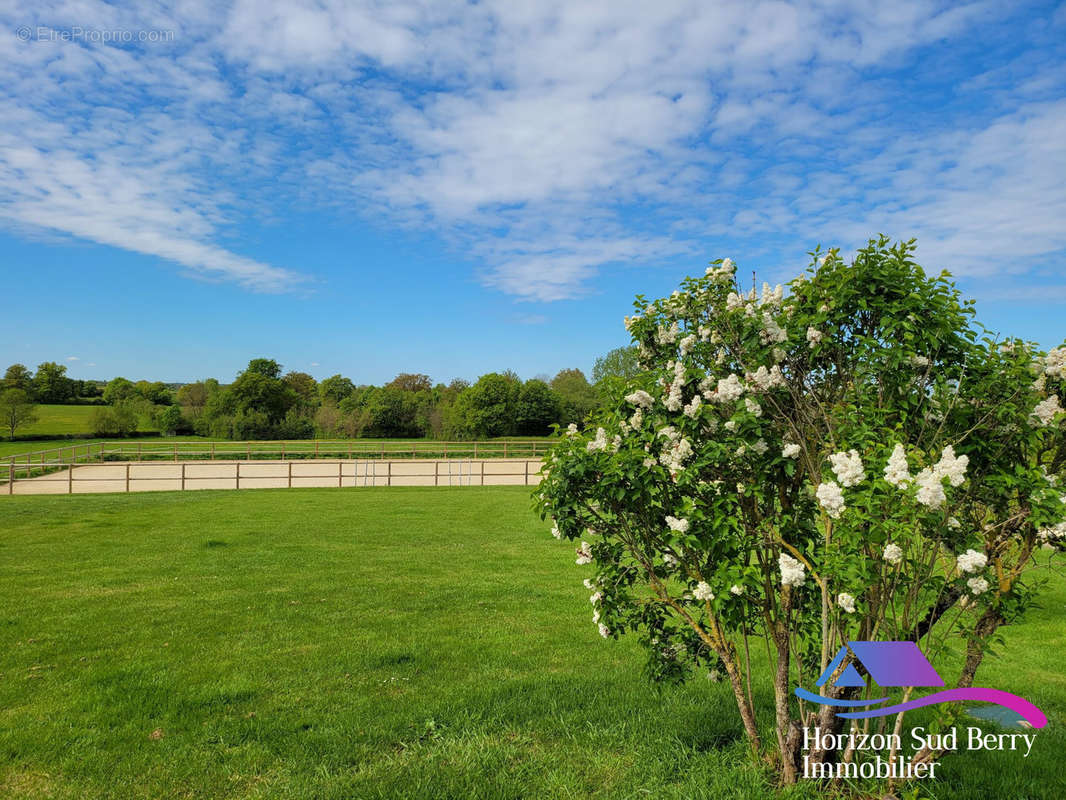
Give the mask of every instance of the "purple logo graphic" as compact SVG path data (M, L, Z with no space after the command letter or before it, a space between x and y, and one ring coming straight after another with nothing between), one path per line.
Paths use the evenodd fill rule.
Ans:
M856 666L860 665L879 687L942 687L945 683L913 641L850 641L840 649L816 683L819 688L829 682L850 651L854 658L830 685L836 687L864 687L866 683ZM996 703L1014 711L1035 728L1044 728L1048 718L1039 708L1020 697L1008 692L987 688L960 688L940 691L908 702L859 711L840 712L838 716L852 719L883 716L938 703L966 700ZM866 700L840 700L813 693L798 686L794 692L800 698L817 703L842 707L871 706L886 702L887 696Z

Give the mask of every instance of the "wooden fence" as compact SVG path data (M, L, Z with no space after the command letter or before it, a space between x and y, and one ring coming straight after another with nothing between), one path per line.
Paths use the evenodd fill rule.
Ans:
M323 440L304 440L279 442L125 441L82 444L10 456L0 461L1 494L144 491L144 482L164 482L160 489L215 488L250 488L254 486L457 485L527 485L537 482L541 461L552 442L515 440L470 442ZM171 467L153 471L148 467L163 467L169 461ZM269 467L267 475L255 467Z

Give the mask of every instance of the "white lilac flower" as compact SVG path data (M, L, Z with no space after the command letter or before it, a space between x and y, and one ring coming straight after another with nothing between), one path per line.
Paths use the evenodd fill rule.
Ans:
M595 591L590 597L590 603L594 605L598 604L602 598L602 593L599 591Z
M800 445L795 443L785 443L782 452L782 456L786 458L797 458L801 451Z
M779 557L779 567L781 574L781 581L783 586L803 586L806 579L804 565L799 560L793 558L785 553L781 553Z
M678 565L679 561L673 554L669 553L664 553L662 557L664 564L669 567L675 567Z
M910 358L910 363L914 366L920 368L925 368L930 366L931 362L929 358L919 355L915 355Z
M947 521L947 525L949 529L955 530L960 529L961 525L960 521L954 516L950 516Z
M905 452L902 444L897 443L895 446L884 470L884 477L887 482L899 488L904 488L911 480Z
M1053 394L1046 399L1035 406L1031 415L1034 424L1038 423L1042 426L1048 426L1056 415L1063 411L1058 395Z
M845 593L840 593L837 597L837 603L845 612L851 614L856 612L855 604L855 599L851 594Z
M743 457L747 450L746 445L742 445L738 446L734 453L737 458Z
M745 400L746 409L755 416L758 417L762 415L762 407L758 402L748 396Z
M693 398L691 402L683 407L683 413L690 418L695 418L698 414L700 410L702 401L701 396L697 394Z
M734 584L730 588L729 592L735 596L739 596L743 594L744 590L743 586Z
M576 550L577 557L575 563L578 565L585 565L591 563L593 560L589 543L583 540L581 544Z
M553 524L551 531L552 536L557 539L561 539L562 535L560 530L557 525L558 524Z
M679 332L678 323L675 322L668 328L661 326L657 329L655 339L658 344L662 345L675 343Z
M947 499L941 480L941 476L932 469L927 467L922 470L915 478L915 482L918 487L916 498L917 502L934 510L939 509Z
M725 422L724 425L725 429L731 432L735 431L737 426L737 422L731 419Z
M767 451L769 447L765 439L761 438L751 445L751 449L755 451L759 456L764 455Z
M783 299L783 287L780 283L771 289L770 285L764 281L762 288L760 301L760 305L779 306Z
M647 392L643 390L637 390L624 398L627 402L640 408L651 408L654 402L654 398Z
M694 598L701 601L714 600L714 595L710 586L706 582L700 581L697 585L693 593Z
M982 594L988 591L989 587L988 581L982 577L974 577L967 580L967 585L974 596Z
M641 316L638 314L632 317L628 316L624 316L624 325L627 331L631 331L632 327L635 323L641 319Z
M957 568L962 573L970 573L977 572L985 568L988 560L986 555L971 548L957 557Z
M831 518L838 519L845 508L845 504L841 488L836 482L830 481L819 485L816 491L816 494L820 504Z
M578 435L578 426L574 423L570 423L567 428L567 435L571 437Z
M810 347L813 348L823 340L823 333L817 329L809 326L806 332L806 338Z
M966 469L968 465L968 457L964 455L956 457L952 446L948 445L942 451L941 459L934 465L933 469L941 478L947 477L952 487L956 487L964 483Z
M657 462L653 457L646 457L643 461L643 466L646 468L654 467Z
M638 431L642 427L643 421L643 411L641 408L637 408L631 417L629 418L628 423L629 427L634 431Z
M772 356L775 362L779 362L783 361L786 356L785 350L779 347L775 347L772 351Z
M838 452L829 456L832 470L840 482L845 487L851 487L857 485L864 480L866 476L860 456L854 448L847 452Z
M698 341L696 334L688 334L690 335L683 337L679 343L679 351L681 356L683 357L689 354Z
M620 434L616 434L612 439L610 448L612 452L617 452L621 448L622 442L622 437Z
M1037 533L1037 537L1044 543L1048 543L1052 540L1056 540L1066 538L1066 521L1062 521L1053 526L1040 529Z
M608 627L601 623L598 626L599 634L604 638L610 638L610 631Z
M727 297L726 302L726 307L728 311L733 311L743 306L744 302L743 298L738 294L734 292L730 292Z
M744 387L739 378L734 372L727 377L718 380L714 401L723 403L735 401L741 397L745 391Z
M884 548L883 557L886 562L895 565L899 564L903 557L903 551L896 543L890 543Z
M779 366L775 364L769 371L765 366L761 366L753 373L748 373L745 380L754 385L759 389L763 391L767 391L772 388L780 387L786 385L786 382Z
M690 524L688 520L684 518L678 518L671 516L666 516L665 520L669 529L679 533L685 533L690 529Z
M595 590L595 584L592 579L587 578L583 580L583 584L587 589L591 590Z
M780 343L786 341L788 337L787 331L781 327L769 312L763 312L762 316L763 324L763 328L760 332L760 338L763 345L775 343Z
M1060 347L1050 350L1044 358L1044 370L1047 375L1054 378L1061 378L1066 377L1066 347Z
M596 435L593 441L588 442L586 448L588 452L602 451L607 449L607 444L606 431L601 426L597 430Z

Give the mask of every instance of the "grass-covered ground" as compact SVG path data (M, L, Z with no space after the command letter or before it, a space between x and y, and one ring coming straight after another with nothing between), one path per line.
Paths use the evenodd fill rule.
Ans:
M38 418L36 422L17 428L16 435L20 439L73 435L87 435L90 431L89 418L96 406L60 405L41 404L34 407Z
M554 541L529 509L528 489L409 489L393 488L0 498L0 798L766 798L775 796L766 772L748 762L729 691L701 677L680 688L653 689L641 679L642 656L634 642L601 640L591 622L591 609L571 547ZM981 683L1026 695L1052 718L1027 760L1018 753L962 754L944 761L938 782L922 782L922 798L1062 798L1066 793L1061 767L1066 687L1061 653L1066 652L1066 583L1054 576L1042 607L1009 633L1000 657L982 669ZM783 796L818 797L818 788L807 784Z

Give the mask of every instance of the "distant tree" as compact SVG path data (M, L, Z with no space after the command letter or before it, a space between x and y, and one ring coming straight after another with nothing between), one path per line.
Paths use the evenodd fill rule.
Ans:
M172 435L176 433L183 427L184 421L181 411L181 408L177 405L168 405L158 415L158 424L161 432L165 435Z
M261 375L264 377L275 379L280 378L282 370L282 366L276 361L272 359L260 358L251 359L244 373L249 373Z
M455 406L455 417L452 427L456 434L464 437L495 436L504 436L515 432L515 415L520 384L511 377L497 373L490 373L480 377L476 383L460 395Z
M291 371L284 375L282 379L296 394L301 404L306 407L310 407L314 405L317 400L318 394L318 383L309 373Z
M103 392L103 400L109 405L132 398L137 392L135 384L131 381L123 377L114 377L106 386Z
M615 377L629 380L640 374L641 370L638 364L638 348L634 346L623 346L610 351L605 355L596 359L592 373L593 383L597 384L609 377Z
M552 380L551 387L560 397L562 401L562 417L560 421L564 423L580 422L595 408L600 404L595 390L588 382L583 372L577 368L561 370Z
M62 403L72 398L72 380L66 376L67 367L53 362L44 362L38 366L34 381L34 394L41 403Z
M519 390L516 407L516 416L517 432L523 435L545 435L549 433L551 424L559 420L560 410L559 398L544 381L533 379L525 383Z
M12 389L20 389L24 391L31 400L33 399L34 385L32 372L24 365L19 362L8 367L5 373L2 385L3 388Z
M134 408L132 400L120 400L112 405L94 408L89 418L90 431L96 436L125 436L136 431L138 425L137 414Z
M207 387L204 382L194 382L180 387L177 392L176 397L178 403L190 419L195 419L202 413L209 395Z
M429 376L424 374L399 373L393 380L386 384L383 388L400 390L414 392L431 390L432 386Z
M323 401L330 400L337 404L349 397L355 392L355 387L351 380L339 374L336 374L320 382L319 387L319 392Z
M144 380L136 382L135 386L137 393L146 400L153 404L160 405L169 405L174 401L170 390L163 382L151 382Z
M21 388L7 388L0 391L0 422L9 434L9 438L13 440L17 429L22 426L36 421L37 417L35 407L26 391Z
M250 430L263 428L258 415L263 415L269 424L275 424L281 420L296 401L296 393L292 388L278 377L266 374L272 370L263 368L262 362L266 359L256 359L249 363L249 368L240 374L226 392L232 399L234 411L239 415L245 415L249 421L241 424Z

